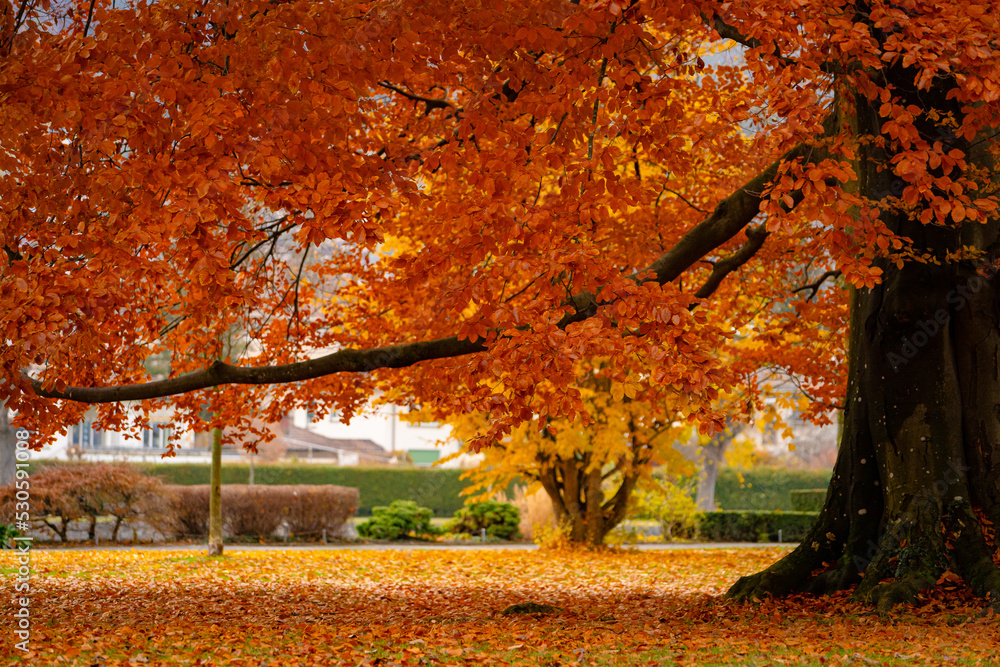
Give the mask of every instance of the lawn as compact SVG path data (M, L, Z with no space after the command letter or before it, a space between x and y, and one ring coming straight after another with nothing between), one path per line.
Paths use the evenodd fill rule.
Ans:
M34 551L31 653L25 655L12 648L13 555L0 554L3 591L1 664L76 665L539 665L947 665L1000 664L1000 622L995 615L980 615L980 605L960 590L938 591L920 604L882 619L839 598L799 597L755 605L730 603L719 596L736 578L772 562L783 549L587 553L579 554L527 551L232 551L212 561L193 551ZM545 615L502 615L507 606L527 602L558 606L562 611Z

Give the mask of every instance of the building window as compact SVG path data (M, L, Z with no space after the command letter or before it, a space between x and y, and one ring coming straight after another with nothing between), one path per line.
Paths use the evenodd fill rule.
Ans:
M150 424L143 432L143 448L158 449L165 449L170 439L170 430L169 426L161 424Z
M77 448L99 448L107 445L104 436L104 432L94 427L93 423L89 421L85 421L73 426L70 430L70 444Z

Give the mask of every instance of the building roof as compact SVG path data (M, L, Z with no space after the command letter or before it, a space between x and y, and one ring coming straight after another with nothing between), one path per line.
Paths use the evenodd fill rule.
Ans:
M282 424L281 436L289 454L308 451L312 447L324 453L345 452L355 453L362 457L387 462L391 459L392 455L373 441L366 439L344 439L330 438L309 430L294 426L286 422Z

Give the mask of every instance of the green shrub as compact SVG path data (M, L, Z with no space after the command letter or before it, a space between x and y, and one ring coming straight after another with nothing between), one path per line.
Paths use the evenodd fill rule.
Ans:
M433 537L439 532L431 525L432 511L428 508L418 506L415 502L407 500L395 500L387 507L382 506L373 508L373 517L357 526L358 535L365 538L391 541L411 538L423 539Z
M817 519L819 513L811 512L767 512L736 510L705 512L700 522L699 529L700 537L706 541L719 542L761 542L778 541L780 529L782 541L795 542L803 540Z
M818 512L822 510L827 494L827 489L822 488L816 489L795 489L790 492L790 498L792 507L794 511L803 512Z
M724 510L753 510L772 511L776 510L793 511L790 491L798 489L815 489L828 487L831 476L831 471L800 470L779 468L757 467L741 471L731 468L720 469L716 487L715 499L718 507Z
M633 492L629 514L631 519L652 520L659 522L664 540L681 539L694 537L697 531L701 515L693 496L693 479L679 484L668 480L654 477Z
M520 512L513 504L491 500L468 504L458 511L455 516L445 527L446 532L479 535L484 528L488 536L504 540L516 539L519 535Z
M13 538L18 537L20 533L13 524L8 525L6 524L0 524L0 549L13 548L13 547L10 543Z

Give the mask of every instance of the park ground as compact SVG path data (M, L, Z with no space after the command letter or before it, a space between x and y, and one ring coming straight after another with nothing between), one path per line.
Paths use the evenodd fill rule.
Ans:
M212 560L197 551L137 550L33 551L30 653L13 649L14 555L0 552L0 626L6 630L0 648L0 664L88 665L506 665L1000 665L1000 620L958 585L945 582L914 606L905 606L882 618L840 596L821 598L803 596L739 605L721 597L738 576L763 568L786 551L785 548L581 552L518 550L286 550L234 551ZM530 602L559 608L548 614L503 614L510 606Z

